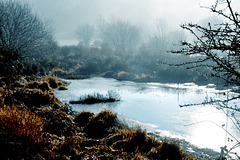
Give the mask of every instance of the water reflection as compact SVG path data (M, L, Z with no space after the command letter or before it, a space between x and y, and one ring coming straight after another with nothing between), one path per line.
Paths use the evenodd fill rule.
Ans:
M79 105L72 105L73 110L80 111L84 110L96 113L105 108L113 109L121 117L147 124L151 124L163 133L171 133L172 136L180 136L185 138L190 142L201 147L209 147L218 151L220 147L224 146L226 143L230 145L234 142L225 142L226 136L223 125L226 124L226 116L219 110L211 106L190 107L180 108L178 104L201 103L207 98L212 97L222 99L224 96L223 91L218 91L211 87L205 86L198 86L194 84L171 84L149 83L137 83L125 81L118 81L113 79L97 78L91 78L93 79L75 80L68 80L72 83L68 86L69 90L65 91L55 91L57 96L64 102L68 103L71 100L75 100L79 98L79 96L95 92L105 94L110 90L117 92L121 97L121 101L109 104ZM239 133L235 130L233 125L229 122L229 131L233 133L239 140L240 136Z

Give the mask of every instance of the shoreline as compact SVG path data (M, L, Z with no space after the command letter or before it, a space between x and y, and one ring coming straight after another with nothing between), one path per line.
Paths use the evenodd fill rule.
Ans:
M30 159L38 158L43 159L55 159L59 157L70 159L74 158L98 158L102 157L106 159L115 159L115 157L126 159L138 158L139 159L147 158L152 159L159 159L163 154L171 159L176 159L176 157L186 157L193 159L192 155L190 155L175 143L164 139L158 140L153 137L147 136L146 132L140 129L130 128L123 124L118 119L116 114L109 111L103 111L97 114L80 112L75 116L70 114L72 113L70 108L62 103L53 93L52 88L55 84L64 84L63 80L54 81L54 77L34 77L18 77L8 82L1 78L1 88L0 101L2 106L2 110L4 121L0 121L4 127L0 129L0 145L7 150L1 150L2 157L13 159L17 159L21 158ZM20 118L13 119L15 116L6 117L5 112L11 114L15 115ZM4 126L6 121L13 123L13 127ZM38 132L28 127L30 125L38 127ZM12 146L12 142L21 146L16 147ZM31 121L35 116L38 120ZM168 148L171 150L164 151ZM37 122L40 124L35 124Z
M150 134L153 135L155 136L153 137L158 137L159 140L164 140L164 138L171 140L171 142L176 141L176 140L182 143L181 148L182 146L184 150L189 150L189 148L196 152L190 152L190 151L186 153L192 154L198 156L204 155L206 157L211 157L210 159L213 159L214 156L219 155L221 154L217 151L214 151L214 150L210 148L198 147L196 145L192 144L185 139L177 138L175 138L163 135L161 138L158 133L154 132L151 132L150 130ZM100 77L93 77L93 79L97 80L97 81L103 77L98 78ZM186 87L189 87L189 85L186 85ZM202 153L197 153L197 152L201 152ZM219 146L219 150L220 152L220 148ZM138 126L138 124L135 125ZM205 151L206 153L206 154L204 153ZM193 149L190 148L195 148ZM92 79L91 77L90 79ZM110 79L112 79L111 77ZM118 79L117 81L119 81ZM132 126L131 124L130 126ZM206 158L208 159L210 158Z
M130 81L138 83L153 83L172 84L182 84L193 83L199 86L208 86L212 88L216 88L218 90L225 90L228 88L222 84L221 85L218 81L215 85L213 82L214 81L209 81L209 84L207 81L203 82L182 81L175 81L167 79L167 80L160 77L153 77L149 76L143 77L137 77L136 79L136 75L131 75L129 72L129 75L122 76L121 74L120 76L117 74L108 74L108 72L105 73L97 74L77 75L79 74L68 74L56 73L57 76L58 74L60 78L65 79L74 80L89 79L97 77L104 78L110 78L115 79L119 81ZM227 87L234 88L230 86L229 86ZM206 82L208 83L205 83Z

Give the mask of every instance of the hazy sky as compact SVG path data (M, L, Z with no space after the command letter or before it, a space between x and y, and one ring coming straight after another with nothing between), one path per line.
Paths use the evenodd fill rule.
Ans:
M42 17L51 21L54 31L54 35L57 41L71 41L76 39L75 34L76 29L80 24L85 23L96 24L100 17L107 19L118 19L118 18L131 21L134 24L139 24L143 27L149 28L154 27L154 24L157 18L164 19L168 25L170 29L174 29L178 28L180 24L187 22L198 22L202 19L212 15L210 11L206 9L200 8L200 5L209 5L213 0L21 0L27 2L32 6L35 12Z

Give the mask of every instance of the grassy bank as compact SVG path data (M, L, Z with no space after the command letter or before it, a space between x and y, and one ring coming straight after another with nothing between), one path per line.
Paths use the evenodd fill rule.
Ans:
M148 136L146 132L139 129L134 129L130 128L119 121L116 114L109 110L104 110L97 114L86 112L82 112L75 114L66 106L59 101L53 92L53 88L57 88L65 83L55 77L48 76L44 77L38 77L34 76L26 77L19 77L2 77L0 87L0 147L1 159L69 159L73 160L82 159L165 159L173 160L188 159L197 159L185 153L177 144L164 140L160 141Z

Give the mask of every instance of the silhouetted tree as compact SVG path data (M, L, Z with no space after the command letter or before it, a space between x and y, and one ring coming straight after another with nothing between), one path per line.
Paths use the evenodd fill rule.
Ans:
M235 85L239 86L240 84L240 34L240 25L239 14L233 12L229 0L226 0L226 4L230 12L229 14L225 14L222 10L218 10L218 6L219 2L217 1L215 5L210 8L213 12L223 16L228 19L225 23L219 24L215 24L214 30L210 22L207 27L200 26L200 25L191 23L182 25L181 27L189 31L196 37L193 43L184 41L182 44L183 48L178 51L174 51L174 53L179 53L184 54L188 56L193 55L199 56L199 59L196 61L183 63L186 65L192 65L188 68L195 68L203 66L208 67L210 72L209 76L217 77L222 79L228 84ZM210 61L211 63L206 63ZM218 28L215 27L218 25Z
M182 42L182 49L177 51L173 51L173 53L179 53L183 54L187 56L191 56L198 57L198 59L194 61L182 63L176 65L188 65L188 68L192 68L207 67L209 70L208 78L216 77L224 81L226 85L231 85L236 87L238 89L235 91L239 92L240 82L240 17L239 13L233 11L230 0L216 0L215 4L210 7L206 7L213 12L225 19L222 24L212 24L209 22L207 26L196 24L189 23L181 26L184 29L189 31L195 38L193 42ZM200 104L214 104L218 109L222 109L233 122L238 130L240 131L240 119L239 121L240 108L239 103L228 103L231 101L235 100L235 102L239 100L240 96L229 97L225 100L212 100L212 99ZM235 139L237 144L232 148L227 151L229 154L234 147L239 147L240 143L239 139ZM200 105L198 104L191 104L183 106L196 105Z
M8 74L12 73L20 69L21 63L22 58L32 58L37 55L45 54L50 49L49 44L52 44L52 37L48 29L48 25L32 12L29 6L16 1L6 1L4 2L0 2L0 60L1 60L0 64L2 73L6 72Z
M78 29L77 28L76 35L79 40L81 44L82 43L84 44L82 45L89 46L90 42L94 36L95 34L95 30L93 26L89 24L85 24L81 25Z

